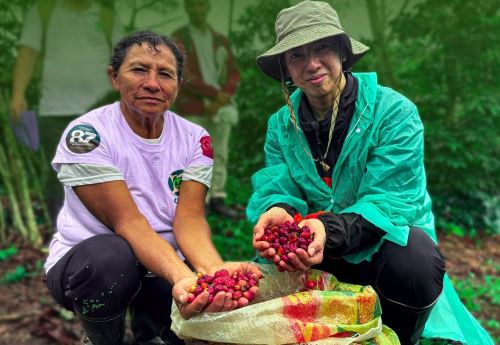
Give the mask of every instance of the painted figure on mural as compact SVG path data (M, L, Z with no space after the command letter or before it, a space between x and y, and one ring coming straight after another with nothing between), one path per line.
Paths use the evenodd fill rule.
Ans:
M228 38L213 29L207 20L211 5L209 0L184 0L184 9L188 15L189 23L174 32L173 37L182 45L187 57L186 75L185 82L177 100L176 109L180 115L201 126L211 134L214 151L214 168L212 184L208 199L209 211L234 219L239 217L238 212L226 204L226 195L227 167L229 155L229 145L231 130L238 122L238 112L234 99L240 76Z

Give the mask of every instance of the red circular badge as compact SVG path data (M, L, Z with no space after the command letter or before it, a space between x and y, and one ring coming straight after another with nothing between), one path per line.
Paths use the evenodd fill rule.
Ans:
M213 159L213 149L211 141L211 137L208 135L201 137L200 142L201 146L203 155L204 155L212 159Z

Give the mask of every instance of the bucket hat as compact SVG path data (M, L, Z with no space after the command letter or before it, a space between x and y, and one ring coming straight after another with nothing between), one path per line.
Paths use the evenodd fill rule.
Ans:
M344 44L345 57L346 59L343 63L343 68L348 69L356 62L360 59L369 48L363 44L353 39L346 33L341 24L337 13L328 3L320 1L303 1L294 6L281 10L277 16L275 25L276 39L275 45L270 49L261 55L257 57L257 64L263 72L278 81L282 81L282 74L280 70L280 55L286 51L327 37L340 36Z

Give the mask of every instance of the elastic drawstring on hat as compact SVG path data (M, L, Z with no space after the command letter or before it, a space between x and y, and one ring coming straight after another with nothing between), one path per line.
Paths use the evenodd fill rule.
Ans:
M299 129L291 101L290 98L290 94L287 83L290 83L285 80L287 78L286 77L283 72L283 67L281 64L281 59L279 56L278 61L278 62L281 78L281 82L282 90L284 94L286 103L290 113L290 118L297 132Z

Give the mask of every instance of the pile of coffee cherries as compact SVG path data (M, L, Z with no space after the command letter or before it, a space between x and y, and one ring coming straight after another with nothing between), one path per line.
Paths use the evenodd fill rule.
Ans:
M282 261L289 263L290 261L287 255L289 253L295 253L298 248L300 248L306 251L309 245L313 240L313 235L308 226L299 227L297 223L288 221L287 221L282 224L269 226L265 229L264 234L260 239L262 241L267 241L270 245L270 247L274 248Z
M238 307L244 306L251 302L255 298L254 294L251 290L251 288L259 285L259 279L250 273L235 272L231 275L227 270L223 269L215 272L214 276L206 274L198 273L197 283L190 288L187 302L190 303L200 294L206 290L209 294L208 304L212 303L216 294L220 291L232 293L232 299L238 302Z

